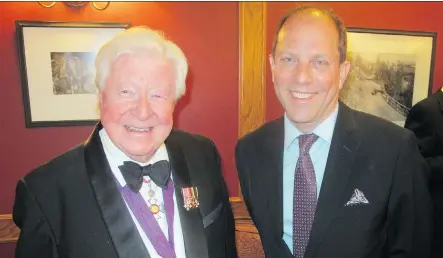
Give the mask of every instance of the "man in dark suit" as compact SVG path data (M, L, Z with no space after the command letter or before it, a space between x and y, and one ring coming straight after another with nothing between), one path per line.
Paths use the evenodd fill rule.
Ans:
M270 61L275 91L285 111L284 117L268 123L238 141L236 148L236 160L243 196L249 212L259 232L266 257L347 258L409 257L420 258L429 257L431 221L431 204L426 182L429 172L412 133L387 121L349 108L337 99L351 65L346 60L346 29L339 17L326 8L299 7L283 18L277 31Z
M431 170L430 187L430 191L434 204L434 232L431 257L436 258L443 257L443 171L443 88L413 106L409 113L404 126L414 132L419 141L419 147L422 154L426 160Z
M234 222L226 188L221 172L220 158L215 146L209 139L172 128L172 115L176 101L184 94L187 63L184 55L178 47L158 33L146 28L139 27L129 29L113 38L100 49L96 59L97 76L96 81L99 88L100 121L90 137L85 143L59 156L31 172L18 182L13 214L14 221L21 230L16 249L16 257L21 258L51 257L106 258L184 257L188 258L217 257L236 257Z

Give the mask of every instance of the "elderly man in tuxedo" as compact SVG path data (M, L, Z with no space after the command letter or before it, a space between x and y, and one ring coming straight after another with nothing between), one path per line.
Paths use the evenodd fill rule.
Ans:
M438 91L414 105L408 115L404 127L414 132L418 139L420 150L427 162L431 170L430 187L430 193L433 200L434 208L434 220L432 252L431 257L436 258L443 257L443 88L440 88Z
M16 249L16 258L52 257L99 258L133 258L158 257L169 258L236 257L234 223L225 183L221 172L220 157L212 140L173 128L173 112L175 103L185 92L185 80L187 73L187 62L180 48L157 32L145 27L135 27L122 32L102 46L96 57L96 84L99 90L100 121L87 141L39 167L18 181L13 214L14 221L21 230Z
M295 9L282 19L276 34L270 64L275 92L285 111L284 116L265 125L239 140L236 149L236 159L243 196L252 218L259 232L266 257L329 258L422 258L429 257L431 224L431 205L427 185L429 169L420 154L415 137L411 132L385 120L351 109L339 101L339 94L350 68L350 64L346 59L346 29L340 18L331 11L324 8L303 6Z

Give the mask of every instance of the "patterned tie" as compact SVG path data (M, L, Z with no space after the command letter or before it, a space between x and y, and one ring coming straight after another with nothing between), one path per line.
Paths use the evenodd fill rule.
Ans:
M317 191L315 173L311 159L309 155L309 150L318 138L318 136L314 134L307 134L298 136L299 144L299 159L298 159L295 171L294 193L293 206L293 249L294 257L299 258L303 258L305 251L308 242L313 221L317 202Z

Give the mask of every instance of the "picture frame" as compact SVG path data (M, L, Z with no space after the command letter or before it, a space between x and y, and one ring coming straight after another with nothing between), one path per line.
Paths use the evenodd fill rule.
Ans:
M94 59L100 47L114 35L130 27L131 23L103 22L64 22L42 21L28 21L18 20L16 24L16 36L18 52L26 128L41 127L95 125L99 119L97 90L94 82L95 76Z
M348 40L347 60L351 63L351 68L343 88L340 93L340 99L347 105L357 110L381 117L403 127L408 113L412 106L432 93L434 64L436 46L437 32L427 32L358 28L348 28L347 36Z

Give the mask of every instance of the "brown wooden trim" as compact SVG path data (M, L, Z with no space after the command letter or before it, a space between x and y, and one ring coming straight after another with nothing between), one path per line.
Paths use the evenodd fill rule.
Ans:
M12 215L10 214L0 214L0 243L5 243L14 242L18 239L19 231L19 230L14 223L12 219Z
M253 223L252 220L248 219L246 220L242 220L236 219L235 222L235 231L253 233L258 234L258 230L257 229Z
M229 200L231 203L242 202L242 199L238 197L229 197Z
M265 24L266 18L266 2L239 2L239 34L240 47L239 54L240 58L239 89L239 138L262 125L265 120L265 86L266 82L265 73L266 62L265 47L265 42L266 28Z
M265 121L266 112L265 108L266 64L266 2L239 2L239 96L238 133L239 137L241 137L262 125ZM239 185L239 194L241 199L241 191Z

